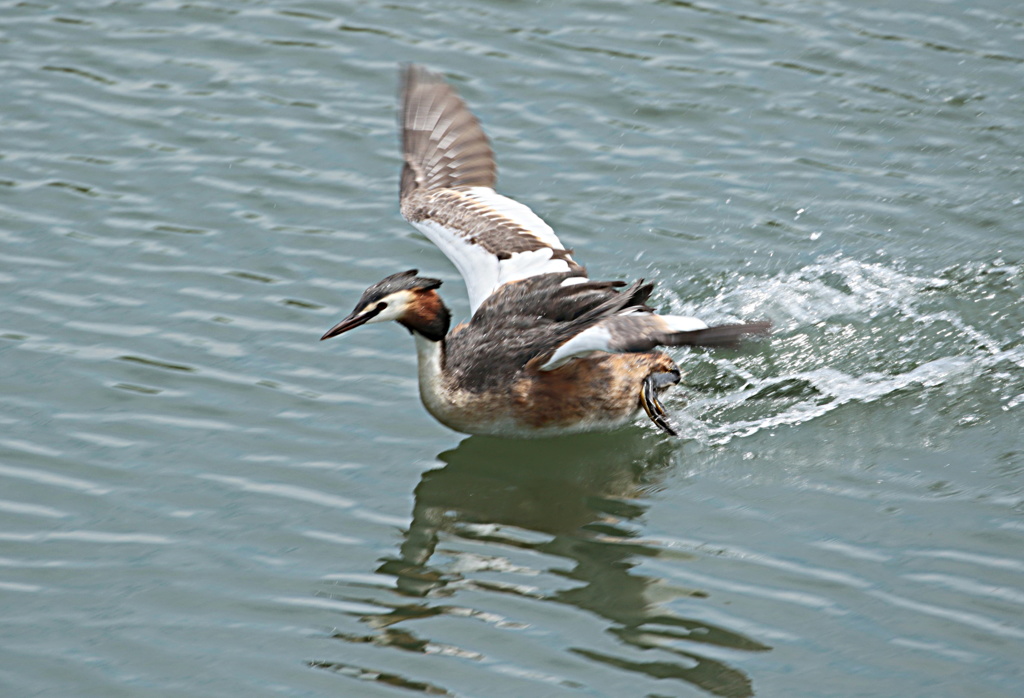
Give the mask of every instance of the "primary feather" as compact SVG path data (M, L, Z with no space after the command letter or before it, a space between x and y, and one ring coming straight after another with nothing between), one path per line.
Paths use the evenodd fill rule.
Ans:
M586 277L585 271L572 258L549 226L527 206L495 192L496 168L490 144L479 123L454 90L440 76L419 66L408 66L405 71L402 94L402 144L405 163L401 179L400 198L402 215L433 242L454 264L466 282L471 310L474 314L487 297L504 284L542 274L571 272L572 276Z

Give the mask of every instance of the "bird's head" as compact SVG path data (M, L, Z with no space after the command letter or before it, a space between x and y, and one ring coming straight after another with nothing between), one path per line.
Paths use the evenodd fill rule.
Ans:
M447 334L451 315L436 292L442 282L436 279L417 277L418 270L410 270L389 276L369 287L362 295L352 312L345 318L326 332L320 339L324 340L336 336L361 325L387 321L397 321L412 332L416 332L433 341L439 341Z

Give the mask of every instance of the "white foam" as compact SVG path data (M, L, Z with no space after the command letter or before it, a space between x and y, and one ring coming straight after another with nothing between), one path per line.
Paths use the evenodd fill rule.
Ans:
M1024 345L1002 349L1011 339L994 337L978 327L979 320L964 316L935 295L952 284L946 279L908 273L894 263L864 262L834 254L795 271L768 278L738 278L713 299L674 308L712 318L715 322L769 318L775 322L774 335L766 341L786 348L771 364L779 373L764 376L756 351L734 359L711 353L698 360L712 361L720 371L742 378L747 387L734 393L691 402L684 410L690 418L679 420L691 438L714 445L785 425L794 425L819 418L853 402L872 403L900 391L970 383L978 371L995 371L1010 364L1024 368ZM734 416L752 411L747 401L771 393L773 387L785 392L793 383L802 387L788 399L757 399L757 417ZM1003 410L1012 409L1023 403L1019 395L1003 395Z

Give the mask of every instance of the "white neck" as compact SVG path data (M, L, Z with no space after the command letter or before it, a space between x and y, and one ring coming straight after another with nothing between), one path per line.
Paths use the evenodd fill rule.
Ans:
M441 416L447 403L444 397L445 389L443 384L442 371L443 342L429 340L417 332L412 332L416 344L419 384L421 399L428 411L441 421L445 421Z

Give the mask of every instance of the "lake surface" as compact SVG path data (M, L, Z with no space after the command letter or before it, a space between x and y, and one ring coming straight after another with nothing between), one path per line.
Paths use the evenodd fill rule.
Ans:
M1024 16L1019 0L870 2L772 0L516 3L498 1L63 2L36 0L0 4L0 690L4 696L870 696L1020 696L1024 691ZM460 436L435 423L418 402L412 341L399 326L374 326L322 344L318 340L375 280L412 267L438 278L457 318L468 311L463 284L445 257L397 215L396 67L408 60L445 72L481 118L497 151L501 189L544 216L595 278L657 280L656 307L713 321L772 318L776 333L739 351L672 353L688 373L666 402L683 435L670 439L643 422L616 433L524 442Z

